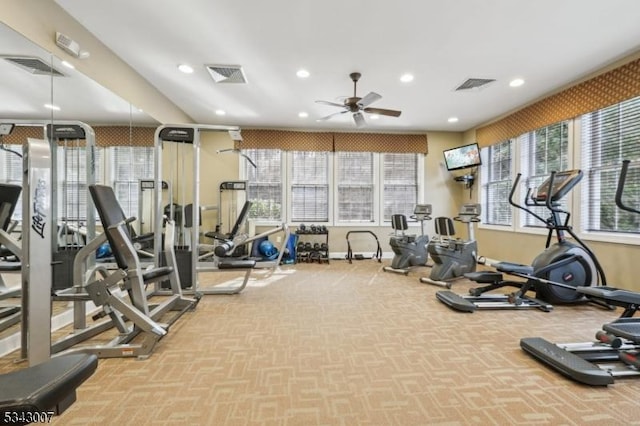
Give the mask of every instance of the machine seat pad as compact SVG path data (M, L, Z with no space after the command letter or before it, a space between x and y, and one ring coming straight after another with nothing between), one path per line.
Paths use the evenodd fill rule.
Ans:
M204 234L206 238L211 238L215 240L220 240L224 241L229 240L229 235L218 232L213 231L209 231Z
M77 353L56 357L37 365L13 372L8 373L0 376L0 414L4 419L4 412L37 412L53 410L59 414L58 407L67 408L63 405L74 401L76 388L91 376L96 370L98 363L96 354Z
M218 269L250 269L255 267L257 261L248 259L246 260L220 260L218 264Z
M501 272L510 273L518 273L526 275L533 275L534 269L532 266L508 262L499 262L492 265L497 270Z
M477 272L473 272L465 273L464 277L472 281L480 283L497 283L503 280L503 276L501 272L487 271L479 271Z
M13 272L20 271L21 269L21 263L19 262L0 262L0 272Z
M167 276L173 272L173 268L170 266L163 266L148 270L143 272L143 282L150 282L159 278Z

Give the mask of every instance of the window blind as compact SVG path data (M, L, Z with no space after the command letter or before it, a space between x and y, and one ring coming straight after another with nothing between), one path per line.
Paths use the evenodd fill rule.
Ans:
M513 140L507 140L498 144L483 148L481 151L482 160L481 173L482 197L481 201L482 207L482 222L486 224L511 226L512 222L512 208L508 201L513 179L512 170Z
M374 172L373 161L374 155L370 152L336 152L337 161L338 221L354 222L365 221L370 222L374 220L374 201L373 197L374 185Z
M139 181L143 179L154 179L154 147L126 146L110 147L112 160L112 179L115 194L124 212L126 217L137 217L138 213L139 199Z
M327 222L329 218L329 153L317 151L293 151L292 156L292 173L291 190L292 222Z
M385 153L383 161L383 219L390 222L392 214L403 214L407 216L412 215L418 199L418 154L392 153Z
M88 192L86 175L87 171L86 150L84 146L75 146L65 141L57 147L57 176L58 184L57 213L59 219L68 222L75 222L76 225L80 226L82 221L86 221L87 213ZM102 174L101 166L102 153L101 149L95 148L95 174L97 180Z
M266 149L247 149L241 151L255 163L257 167L254 167L245 159L245 169L247 170L248 184L248 198L253 204L250 213L250 217L254 219L273 220L281 221L283 209L282 188L282 154L280 150Z
M615 194L622 160L627 159L633 161L640 160L640 96L581 116L582 142L582 167L585 174L583 182L582 204L586 207L583 211L582 225L585 230L594 231L640 233L640 220L639 215L620 210L615 204ZM627 175L626 185L623 197L623 203L640 209L640 170L637 164L632 163Z
M534 190L548 178L552 171L569 170L568 145L568 122L564 121L523 134L518 139L521 156L520 166L522 175L521 182L525 189L517 203L523 204L527 188ZM521 225L528 227L544 227L544 224L531 215L524 213L521 217ZM532 211L545 219L550 215L547 207L539 207L529 207ZM568 196L560 201L560 208L564 210L568 208Z

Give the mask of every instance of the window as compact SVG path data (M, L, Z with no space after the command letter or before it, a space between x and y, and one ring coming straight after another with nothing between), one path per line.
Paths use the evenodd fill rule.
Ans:
M378 222L378 226L385 226L380 222L389 221L392 214L413 214L422 182L424 156L420 154L387 154L367 152L282 151L266 149L246 149L241 152L257 164L254 168L246 159L244 165L245 175L248 182L248 199L254 203L251 217L259 220L307 223L329 223L347 225L368 225Z
M508 140L492 146L481 149L482 158L481 175L481 185L482 223L493 225L504 225L508 226L512 225L512 208L508 201L512 185L512 160L513 140Z
M253 202L252 208L249 215L253 219L282 221L282 211L283 199L282 194L282 155L280 150L256 149L243 150L243 154L249 157L256 165L254 168L247 160L245 163L245 170L247 171L248 185L248 191L247 198Z
M111 148L111 175L112 185L117 198L124 212L126 217L137 217L139 205L139 181L143 179L154 179L154 147L143 147L121 146Z
M291 203L292 213L291 220L295 222L327 222L329 218L329 153L312 151L293 151L291 155L292 164L291 193Z
M79 227L87 218L87 208L88 190L87 186L86 149L82 146L61 146L57 146L57 162L56 166L58 195L57 200L57 215L59 219L69 223L75 222ZM98 177L101 176L101 163L102 149L95 148L95 171L96 181L99 181Z
M22 170L23 160L21 156L22 154L22 147L19 145L3 145L5 149L0 149L0 182L22 186ZM14 220L22 220L22 194L12 216Z
M390 221L393 214L402 214L409 216L413 214L413 211L418 201L418 184L419 180L418 173L419 168L418 163L419 154L409 153L384 153L383 156L383 221Z
M369 152L336 152L337 163L336 167L337 171L337 220L341 222L374 222L374 154Z
M626 159L634 161L640 158L640 96L612 106L581 116L582 168L585 174L581 202L586 207L583 212L582 221L583 229L590 231L623 232L640 233L640 219L639 215L619 210L615 204L615 193L622 160ZM627 176L623 200L628 205L638 208L640 200L640 170L632 165Z
M521 160L520 165L522 176L522 183L525 188L536 188L554 171L568 170L569 166L568 144L569 146L568 121L555 124L521 135L518 139ZM531 215L524 214L521 221L522 225L528 227L540 227L545 225ZM549 215L548 209L542 207L529 207L532 211L544 218ZM568 203L568 196L561 201L561 209L567 209ZM517 202L521 205L524 201L525 192Z

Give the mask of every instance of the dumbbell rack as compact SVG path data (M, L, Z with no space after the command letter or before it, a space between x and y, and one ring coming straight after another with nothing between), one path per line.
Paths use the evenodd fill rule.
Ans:
M312 262L325 263L329 264L328 230L324 227L316 227L312 225L310 228L298 229L296 231L297 238L296 257L296 262L314 263Z

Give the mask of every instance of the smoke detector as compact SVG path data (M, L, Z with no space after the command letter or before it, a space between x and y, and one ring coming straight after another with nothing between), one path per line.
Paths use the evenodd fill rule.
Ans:
M77 58L84 59L90 56L89 52L81 50L79 44L73 40L69 37L59 32L56 32L55 41L57 46L64 50L64 51Z
M237 65L205 65L205 66L213 79L216 83L235 83L246 84L247 81L241 66Z

